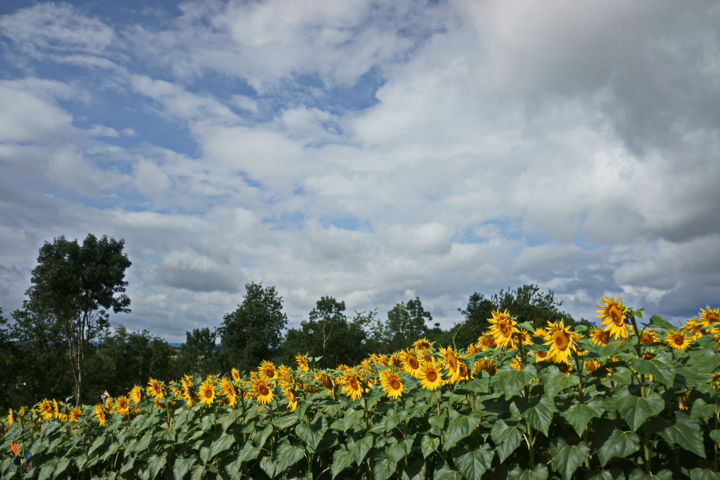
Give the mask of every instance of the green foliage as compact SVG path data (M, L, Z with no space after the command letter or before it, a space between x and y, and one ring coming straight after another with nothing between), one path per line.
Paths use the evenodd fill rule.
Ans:
M417 297L406 302L400 302L393 307L388 313L388 319L385 332L386 338L386 343L388 351L398 351L408 347L417 339L427 337L429 330L426 322L432 321L432 315L424 309L420 299Z

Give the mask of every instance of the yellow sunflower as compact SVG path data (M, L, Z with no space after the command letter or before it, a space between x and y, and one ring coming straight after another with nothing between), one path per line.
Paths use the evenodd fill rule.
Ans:
M298 369L303 372L307 372L310 370L309 363L306 357L298 353L295 357L296 362L298 366Z
M227 378L223 377L220 385L220 389L221 393L226 397L227 402L231 407L235 407L237 403L237 392L234 386Z
M402 367L403 371L412 376L418 378L421 372L421 361L413 350L408 350L402 353Z
M195 396L193 392L193 388L192 383L190 377L186 376L181 379L182 393L180 397L186 401L186 406L194 406L197 402Z
M273 380L276 376L276 370L274 364L268 361L263 360L258 368L259 373L261 378L267 381Z
M298 398L290 388L285 388L284 390L284 394L288 401L288 407L287 407L292 413L296 410L298 403Z
M240 373L238 369L236 368L232 368L231 371L231 375L233 379L235 382L239 382L240 380Z
M665 340L668 345L673 348L683 350L687 349L691 343L691 339L687 337L684 333L677 331L671 331L666 335Z
M709 305L702 309L699 314L700 318L705 324L705 325L716 324L720 323L720 308L711 309Z
M429 341L423 338L423 339L416 340L413 344L413 347L419 352L423 353L428 351L432 349L433 345L432 342Z
M402 380L394 370L390 369L385 369L380 372L380 377L381 389L391 400L395 400L400 397L401 397L405 388Z
M271 403L274 398L274 395L272 390L268 385L265 380L261 379L257 379L252 383L251 387L254 394L258 403L263 404L267 404Z
M99 405L95 405L94 410L95 416L99 422L100 426L105 426L106 422L106 415L105 411L104 406L103 404L97 404Z
M82 410L78 408L72 408L69 413L69 419L74 423L78 423L79 419L83 414Z
M497 348L497 344L493 335L491 334L484 334L478 338L476 345L483 352L489 349L493 349Z
M715 372L709 376L709 380L710 382L716 390L720 390L720 372Z
M321 383L327 394L329 395L334 394L335 384L331 376L325 372L319 372L316 376L316 380Z
M615 339L625 339L629 337L628 328L626 321L626 308L623 304L620 297L616 298L603 296L602 299L603 304L597 303L599 315L597 315L601 320L601 324L606 325L605 330L609 332L610 336Z
M489 333L493 336L494 340L498 347L503 348L513 347L514 341L514 335L519 332L516 326L517 323L510 317L508 311L500 312L495 309L492 313L492 318L487 320L490 324Z
M569 363L569 358L571 354L577 350L577 344L575 338L576 334L570 330L570 326L564 326L564 320L556 322L548 322L548 327L547 329L549 338L545 345L549 345L549 356L552 361L558 363Z
M128 397L131 402L138 405L142 398L142 390L140 386L136 385L135 384L128 394Z
M549 360L549 352L545 350L537 350L533 352L535 356L536 362L540 362L544 361Z
M442 385L442 380L440 371L437 365L433 362L429 362L422 366L422 372L420 377L420 383L422 387L428 390L435 390Z
M40 402L39 407L40 413L45 420L49 420L53 418L54 414L52 405L48 399L44 399Z
M120 416L124 416L128 413L130 405L128 398L125 396L119 396L115 402L114 409Z
M522 369L522 360L521 355L517 354L510 363L509 367L519 371L520 370Z
M640 343L643 345L651 345L659 342L659 339L657 338L655 329L645 329L642 333L640 339Z
M545 329L541 328L536 328L534 331L533 335L536 337L546 340L547 340L547 332Z
M14 419L13 409L11 408L9 408L7 418L7 422L8 426L12 425L13 424L15 420Z
M583 363L584 367L589 373L593 373L601 367L601 363L597 360L593 359L594 360L584 361Z
M491 376L494 376L498 369L497 363L496 365L494 361L486 358L482 358L477 361L474 365L473 370L475 373L479 373L483 371L487 373Z
M147 394L153 397L157 400L164 398L165 394L164 388L161 382L154 378L150 378L148 382L147 389Z
M677 397L677 406L679 410L688 410L690 405L690 399L691 393L689 390L684 392Z
M215 399L216 393L215 386L212 378L208 378L200 384L199 393L199 400L203 403L207 405L211 405Z
M58 418L60 413L59 408L58 402L54 399L52 400L53 410L53 416L54 418Z
M456 383L460 378L460 361L456 353L450 346L446 348L442 347L440 349L440 354L444 360L443 365L449 376L449 381L452 383Z
M610 339L610 333L601 327L595 327L589 334L591 343L596 344L594 345L604 346L608 344Z
M357 376L349 371L345 371L340 378L340 382L342 386L341 390L348 396L353 400L357 400L362 396L363 390L360 381Z

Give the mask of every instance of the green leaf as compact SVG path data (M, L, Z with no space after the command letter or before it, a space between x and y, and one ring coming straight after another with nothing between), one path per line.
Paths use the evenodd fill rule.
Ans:
M195 463L194 457L178 457L175 461L173 468L173 473L175 480L182 480L187 474Z
M257 444L259 448L263 448L264 445L267 440L272 433L273 431L272 425L268 424L260 433L259 437L257 440Z
M450 467L447 463L444 463L439 469L434 471L433 479L438 480L462 480L462 475L458 472Z
M485 472L491 468L494 456L494 452L488 444L484 444L479 448L467 451L454 457L454 462L464 477L468 479L473 479L480 478Z
M526 469L519 466L515 466L508 474L507 478L514 480L546 480L548 476L548 471L546 466L541 464L537 464L533 469Z
M698 468L695 468L690 471L690 480L720 480L720 473L711 470Z
M249 442L247 442L240 451L236 460L240 463L251 461L256 459L260 452L260 449Z
M391 458L393 462L398 463L405 457L406 453L404 446L400 443L392 443L389 447L385 446L385 451L390 458Z
M702 430L698 422L689 418L687 414L677 413L675 417L675 422L658 433L669 445L676 445L701 457L706 459Z
M462 383L458 387L458 391L465 392L465 391L475 393L487 393L489 390L489 379L487 378L475 379Z
M552 462L554 470L560 474L564 480L572 479L574 473L579 466L583 464L590 452L590 448L584 441L576 445L568 445L563 438L558 437L550 448Z
M545 372L542 376L542 382L544 394L545 396L552 397L562 390L569 388L578 384L578 379L576 375L568 376L561 372L557 367L553 365L547 368Z
M414 458L416 459L407 466L403 465L401 467L402 469L400 475L400 480L425 480L426 476L425 463L422 458Z
M711 431L709 435L712 440L717 443L720 443L720 429L715 429Z
M458 415L449 422L447 430L444 437L444 447L447 449L454 447L458 442L470 435L481 422L481 419L473 415Z
M639 373L652 375L655 377L655 381L671 387L674 382L675 373L672 361L667 355L660 355L652 360L646 360L639 358L632 359L630 363L633 368Z
M537 397L528 402L526 399L516 399L515 403L523 418L534 428L542 432L547 438L548 432L556 409L553 399L543 396L538 398Z
M601 417L604 411L599 401L594 400L584 404L579 404L573 405L561 414L573 427L579 436L581 437L587 425L592 418L597 418Z
M430 435L426 435L421 438L421 451L424 459L426 458L434 452L436 451L440 443L440 439L436 437L428 436Z
M56 476L60 476L67 468L71 463L71 458L66 457L62 457L58 462L55 467L55 470L54 475Z
M340 447L333 452L332 473L332 480L344 470L352 465L353 461L353 456L345 447Z
M151 479L153 479L162 471L165 466L166 462L166 454L158 455L153 454L148 460L148 469Z
M602 466L605 466L611 458L620 457L626 457L640 449L640 442L638 436L632 431L613 430L613 432L598 451L598 457Z
M191 480L202 480L204 477L205 471L205 467L199 464L194 466L191 477Z
M444 410L440 415L433 415L428 418L428 423L432 426L437 428L441 430L445 429L447 418L447 414Z
M219 454L228 450L235 444L236 440L234 436L229 434L223 434L216 440L210 445L209 452L209 461L215 457Z
M273 420L273 424L274 426L280 429L285 429L290 427L296 424L299 420L298 416L294 414L289 414L287 415L280 416Z
M97 437L87 452L88 456L92 456L95 451L105 444L106 438L104 435L100 435L102 436ZM145 435L148 437L149 433Z
M518 394L535 376L535 369L529 366L519 371L512 369L498 371L494 378L494 382L497 387L505 396L507 400Z
M372 435L367 435L367 436L356 442L349 448L357 465L360 466L363 461L373 445L373 439Z
M297 435L305 444L308 450L315 452L322 439L324 432L321 428L318 421L314 425L310 426L304 423L298 424L295 430Z
M275 464L270 456L263 456L260 462L260 467L270 478L274 478L276 468Z
M291 443L285 439L278 447L276 452L273 456L276 466L275 473L280 474L299 461L304 457L305 453L304 448L290 444Z
M372 457L373 471L373 476L374 480L386 480L392 476L397 469L397 463L384 451L374 452Z
M646 398L639 397L632 395L628 395L619 402L618 407L618 412L634 432L650 417L658 415L664 410L665 403L661 396L656 393L652 393Z
M677 327L673 325L661 316L657 315L652 315L649 320L649 325L658 328L669 330L675 330Z
M498 420L493 427L491 431L491 437L496 446L496 450L500 463L504 462L517 448L522 441L522 433L515 427L510 427L502 420Z

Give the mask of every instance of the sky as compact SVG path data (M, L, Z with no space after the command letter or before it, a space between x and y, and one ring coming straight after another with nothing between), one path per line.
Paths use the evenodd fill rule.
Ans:
M597 300L604 295L621 295L626 303L679 321L696 315L700 307L720 303L720 19L720 1L610 0L599 2L513 0L383 1L296 0L171 2L89 0L66 3L8 0L0 1L0 306L6 314L21 306L41 245L61 235L81 241L89 233L123 239L132 266L126 271L132 313L111 316L111 324L150 331L171 341L182 341L188 329L214 327L241 302L248 281L276 287L292 328L298 326L322 295L345 301L348 312L376 310L382 319L394 304L417 296L443 328L458 322L469 295L532 283L553 292L572 316L594 319Z

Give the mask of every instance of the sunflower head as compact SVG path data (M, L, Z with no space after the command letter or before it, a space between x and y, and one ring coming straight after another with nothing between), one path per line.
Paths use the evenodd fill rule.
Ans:
M701 309L699 315L701 320L707 325L716 324L720 324L720 308L712 309L708 305L703 309Z
M135 384L128 394L128 398L132 403L137 404L141 401L142 397L142 390L140 386L136 385Z
M437 364L433 362L428 362L422 366L422 370L420 378L420 383L422 387L428 390L435 390L440 387L443 383L440 370Z
M606 330L601 327L595 327L589 334L591 342L596 345L603 346L607 345L610 340L610 332Z
M492 317L488 321L490 325L489 333L493 336L494 340L498 347L503 348L513 347L515 334L519 332L516 321L511 318L507 310L501 312L497 310L491 311Z
M319 372L316 376L316 380L321 383L321 384L325 390L329 395L333 394L335 388L335 384L332 378L328 373L324 372Z
M474 373L486 372L489 376L494 376L498 369L497 364L493 361L487 358L481 358L474 363L473 370Z
M684 350L688 348L692 340L684 333L679 331L671 331L666 335L665 340L670 347L675 349Z
M287 407L292 413L296 410L298 403L298 398L290 388L285 388L283 391L285 396L288 401L288 407Z
M263 360L258 368L259 374L261 378L267 381L272 380L276 378L276 370L274 364L266 360Z
M363 390L360 380L355 374L350 371L346 371L340 378L341 388L342 392L344 393L353 400L357 400L362 396Z
M95 417L96 417L100 425L101 426L105 426L106 422L106 414L105 409L103 404L97 404L94 408Z
M428 340L423 338L423 339L416 340L413 344L413 347L419 352L423 353L431 350L433 346L432 342L428 341Z
M420 374L421 370L421 362L416 353L412 350L408 350L402 354L402 369L407 373L412 376L417 378Z
M609 332L610 336L615 339L625 339L629 337L628 328L626 317L627 309L623 304L620 297L616 298L603 296L601 302L597 304L599 314L597 315L601 320L601 324L606 325L605 330Z
M164 398L165 394L163 384L156 379L150 378L148 382L147 389L147 394L152 397L158 400Z
M380 372L380 377L381 389L391 400L395 400L400 397L401 397L405 388L402 380L394 370L390 369L385 369Z
M264 379L257 379L252 383L251 387L255 397L258 403L263 404L267 404L271 403L274 398L273 390L267 383Z
M715 372L709 376L709 380L710 382L716 390L720 390L720 372Z
M225 396L228 406L235 407L237 403L237 392L234 386L231 381L224 377L222 378L220 385L220 392Z
M590 373L597 371L602 365L598 360L594 359L593 360L585 361L583 363L584 368Z
M534 353L536 360L536 362L540 362L549 360L550 359L548 350L537 350L532 352Z
M119 396L115 402L114 408L117 413L121 416L127 415L130 405L129 399L125 396Z
M238 382L240 381L240 373L238 369L236 368L232 368L231 371L231 376L233 380L233 381Z
M307 372L310 370L309 363L306 357L298 353L295 357L296 362L299 370L303 372Z
M211 405L213 403L216 394L215 385L211 378L208 378L200 384L198 395L201 402L207 405Z
M495 337L492 334L488 333L479 337L476 343L477 347L483 352L489 349L494 349L498 347L495 341Z
M82 410L78 408L72 408L69 413L69 420L74 423L78 423L79 419L83 414Z
M548 340L545 344L549 346L549 356L551 360L557 363L569 363L571 354L577 351L576 333L571 331L571 326L564 326L564 320L556 322L549 322L547 327L548 335Z
M660 341L657 337L655 329L644 329L640 337L640 341L641 345L651 345Z

